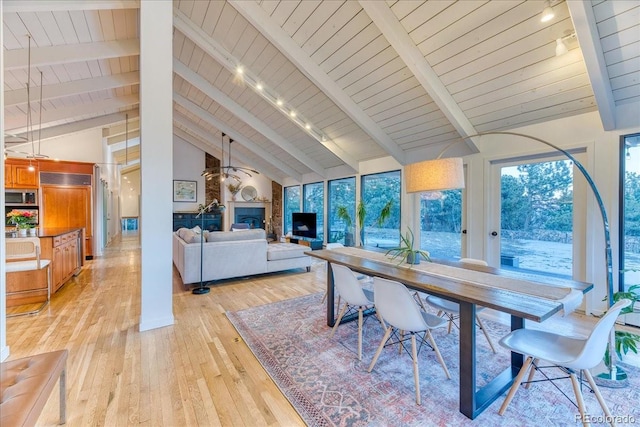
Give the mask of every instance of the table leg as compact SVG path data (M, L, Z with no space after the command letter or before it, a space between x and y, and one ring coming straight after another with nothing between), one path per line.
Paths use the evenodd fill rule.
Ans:
M511 353L511 365L487 384L480 389L476 389L476 325L475 321L476 309L474 304L460 301L460 412L472 420L479 415L509 388L523 363L522 355ZM511 321L512 330L517 329L524 326L524 319L512 316Z
M460 366L459 370L460 378L460 386L459 393L460 411L469 418L475 418L476 406L476 330L475 318L476 310L475 304L460 301L460 335L459 352Z
M328 327L333 327L335 323L335 305L334 296L335 298L333 274L332 270L331 263L327 263L327 277L326 281L327 291L326 305L327 303L326 312L326 319Z
M522 366L524 361L524 357L522 354L511 352L511 366L513 371L516 376ZM512 314L511 319L511 330L513 331L517 329L521 329L525 327L525 322L523 318L514 316Z

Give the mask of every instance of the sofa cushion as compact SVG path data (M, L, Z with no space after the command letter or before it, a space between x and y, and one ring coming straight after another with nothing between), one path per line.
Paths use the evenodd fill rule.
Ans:
M238 241L264 239L266 240L266 234L264 229L253 229L240 232L225 231L213 232L209 233L207 237L207 242L215 242Z
M311 249L307 246L290 243L272 243L267 246L267 260L269 261L294 258L305 256L304 252Z

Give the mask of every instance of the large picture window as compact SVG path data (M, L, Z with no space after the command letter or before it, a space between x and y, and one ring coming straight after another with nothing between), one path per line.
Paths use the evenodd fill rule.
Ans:
M461 254L462 201L462 189L425 192L420 194L420 227L421 231L420 248L429 252L431 257L442 259L459 259Z
M286 234L292 231L292 213L300 211L301 194L300 193L300 186L291 186L284 188L283 224L284 226L283 232Z
M363 245L375 246L383 248L390 248L398 246L401 220L400 210L401 202L401 174L400 170L361 176L362 190L362 203L365 211L364 226L360 231L360 238ZM389 215L385 218L384 212L388 211Z
M354 229L355 231L355 213L356 209L355 194L355 190L356 184L355 177L333 180L328 181L328 230L327 243L341 243L346 246L354 246L355 242Z
M305 184L303 187L303 212L316 213L317 240L324 241L324 182L318 182L316 183Z
M620 161L620 200L619 221L620 225L619 234L619 262L620 266L619 281L621 291L628 291L631 286L640 284L640 134L623 137L621 142ZM625 316L627 324L640 325L640 314L636 313Z

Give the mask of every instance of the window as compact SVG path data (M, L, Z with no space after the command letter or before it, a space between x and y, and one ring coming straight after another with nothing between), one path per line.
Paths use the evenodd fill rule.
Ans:
M361 176L362 190L362 201L365 211L364 226L360 231L360 238L363 245L375 246L385 248L398 247L401 218L400 212L401 192L401 177L400 170L376 174L366 175ZM385 208L388 208L389 215L384 219Z
M284 203L283 216L284 228L283 232L286 234L292 231L292 212L300 212L300 186L293 186L289 187L284 187Z
M355 228L355 212L356 208L355 197L355 177L352 177L328 181L328 230L327 243L341 243L347 246L354 246L355 242L353 233ZM339 216L339 210L348 215L348 220L343 216ZM349 219L351 223L350 227L348 226Z
M568 160L552 160L548 161L523 161L516 165L497 165L500 170L500 230L499 234L500 260L501 267L524 269L569 277L573 277L574 259L574 183L573 163Z
M426 192L420 194L420 226L421 233L420 248L429 252L431 257L442 259L460 259L461 253L462 196L462 189Z
M631 286L640 284L640 134L622 137L620 157L620 200L619 221L620 225L619 234L619 261L620 269L619 276L620 290L628 291ZM640 325L640 314L626 315L626 322L631 324Z
M316 239L323 241L324 239L324 182L316 182L318 183L305 184L303 187L303 212L316 213L317 223L317 235Z

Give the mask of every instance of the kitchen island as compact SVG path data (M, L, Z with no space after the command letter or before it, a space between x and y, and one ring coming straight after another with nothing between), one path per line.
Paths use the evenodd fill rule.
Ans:
M61 287L72 277L78 274L81 270L84 258L83 244L84 240L84 229L75 227L61 228L45 228L37 228L37 234L40 239L41 249L41 259L47 259L51 261L50 269L51 279L51 295ZM48 295L46 271L30 271L28 272L19 272L7 274L6 291L7 298L6 303L7 308L27 304L33 304L46 302ZM7 239L15 238L14 233L7 233Z

